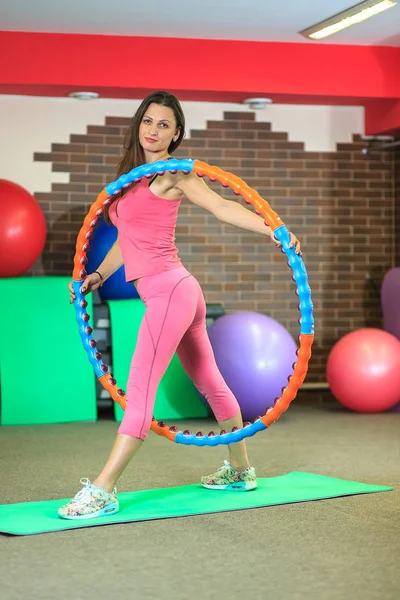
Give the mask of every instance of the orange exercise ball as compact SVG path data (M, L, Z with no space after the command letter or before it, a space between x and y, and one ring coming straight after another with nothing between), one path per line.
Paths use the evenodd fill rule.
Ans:
M356 412L369 413L375 413L384 411L394 407L400 400L400 341L393 335L383 330L371 328L364 328L352 332L346 335L335 344L330 353L327 363L327 379L334 396L342 405Z
M0 179L0 278L21 276L34 265L43 250L46 237L46 224L44 215L41 208L33 196L22 187L8 180Z

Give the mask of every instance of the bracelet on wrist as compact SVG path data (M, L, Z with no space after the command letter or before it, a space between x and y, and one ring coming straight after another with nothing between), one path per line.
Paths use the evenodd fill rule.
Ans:
M100 278L100 279L103 283L103 280L104 282L103 277L100 272L96 270L96 271L93 272L97 274L98 274Z

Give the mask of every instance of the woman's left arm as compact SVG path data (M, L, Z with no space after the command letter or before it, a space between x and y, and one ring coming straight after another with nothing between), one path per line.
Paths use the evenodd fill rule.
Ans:
M195 174L183 176L177 183L176 186L190 201L212 213L216 218L222 222L234 225L240 228L271 237L278 247L282 246L275 237L271 228L264 224L264 219L243 206L236 202L225 199L208 187L206 183ZM301 254L300 243L298 239L290 232L291 241L290 247L294 246L297 254Z

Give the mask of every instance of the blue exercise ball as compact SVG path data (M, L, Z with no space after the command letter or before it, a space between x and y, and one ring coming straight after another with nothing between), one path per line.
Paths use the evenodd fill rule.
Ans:
M94 236L90 243L90 249L87 254L88 262L86 266L86 272L91 273L97 269L116 240L117 238L117 230L115 226L107 224L103 218L100 218L97 226L94 230ZM125 279L125 270L123 264L99 289L99 293L102 300L130 299L139 297L136 289L133 283L127 283Z
M290 334L280 323L265 315L253 312L238 312L220 317L209 327L208 332L218 368L228 386L234 394L239 403L244 420L251 420L258 416L264 415L267 409L273 405L276 398L281 396L281 391L287 384L288 377L293 371L293 365L297 360L296 352L297 348L295 341Z

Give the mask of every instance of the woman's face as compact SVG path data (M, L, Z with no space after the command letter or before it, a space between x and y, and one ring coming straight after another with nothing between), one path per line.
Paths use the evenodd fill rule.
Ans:
M139 127L139 140L140 144L146 152L154 152L156 153L167 152L172 140L178 139L179 135L179 129L177 125L174 113L172 109L165 106L152 103L148 108Z

